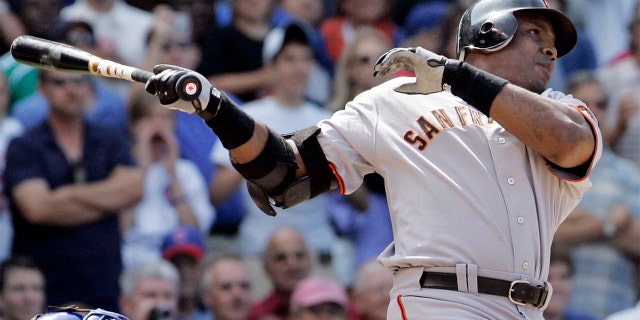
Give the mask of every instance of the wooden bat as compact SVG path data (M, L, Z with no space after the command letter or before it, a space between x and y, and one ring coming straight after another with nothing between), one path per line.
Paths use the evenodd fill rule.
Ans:
M14 59L18 62L40 68L65 72L85 73L143 83L145 83L154 73L101 58L81 49L65 44L27 35L16 37L12 43L10 51ZM176 86L176 92L181 99L190 101L196 99L200 94L202 85L194 75L180 78Z

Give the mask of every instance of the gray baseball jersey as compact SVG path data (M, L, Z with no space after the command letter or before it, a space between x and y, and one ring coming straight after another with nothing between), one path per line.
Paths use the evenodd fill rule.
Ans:
M405 95L392 90L401 83L415 80L411 78L396 78L360 95L330 119L318 123L322 130L319 141L339 181L341 192L350 193L360 185L365 174L374 171L384 176L395 241L378 258L383 264L396 273L389 318L401 318L392 311L412 312L408 306L399 307L409 295L430 296L438 299L418 299L420 309L426 306L452 316L470 319L472 314L486 314L502 318L529 312L532 318L542 317L540 310L525 311L501 297L436 290L419 290L418 279L423 269L433 267L468 268L477 268L477 274L503 273L514 277L543 282L547 279L551 243L556 229L578 203L590 184L587 176L575 176L551 165L537 153L493 121L448 91L427 95ZM542 96L563 101L568 108L578 108L592 126L597 138L597 148L591 161L592 167L601 155L601 137L595 117L580 101L561 93L548 90ZM420 269L416 273L407 269Z

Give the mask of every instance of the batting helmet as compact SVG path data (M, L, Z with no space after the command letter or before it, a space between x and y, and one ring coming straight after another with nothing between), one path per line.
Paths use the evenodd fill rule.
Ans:
M456 55L460 60L464 60L465 49L478 49L488 52L500 50L511 41L518 27L518 23L514 12L529 12L539 14L549 19L556 37L555 42L558 57L565 55L574 47L577 41L577 33L575 27L569 18L559 11L550 8L546 0L480 0L466 10L460 21L457 40Z

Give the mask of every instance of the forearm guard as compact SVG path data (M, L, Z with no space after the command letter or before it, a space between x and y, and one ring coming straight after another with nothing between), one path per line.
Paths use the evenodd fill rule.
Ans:
M314 197L329 190L337 185L332 172L316 138L321 129L312 127L305 130L298 131L290 135L282 136L270 131L265 147L256 159L248 163L240 164L232 160L233 167L247 180L248 191L253 200L260 209L268 215L275 216L276 212L272 206L288 208ZM291 145L287 140L293 141L304 162L308 174L301 178L297 179L295 173L299 166L296 161L295 154Z

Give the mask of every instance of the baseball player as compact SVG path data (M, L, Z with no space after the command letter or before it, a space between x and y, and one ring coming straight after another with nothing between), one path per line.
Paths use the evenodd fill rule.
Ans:
M422 48L395 48L379 58L374 73L381 76L403 69L415 72L416 77L398 77L359 95L341 111L314 127L281 136L247 115L197 73L172 66L155 66L155 75L147 83L146 90L157 95L165 106L201 116L229 151L235 167L248 181L248 187L255 202L268 214L274 214L272 205L286 208L333 188L349 194L360 185L364 175L375 171L384 176L395 240L379 257L380 262L395 273L388 314L388 319L540 319L553 290L547 281L550 249L554 232L590 186L589 173L601 154L601 137L595 117L582 102L560 92L545 89L554 69L554 62L573 48L577 37L572 21L542 0L480 0L471 6L462 17L458 31L457 60L446 58ZM175 86L183 76L201 78L202 92L195 101L178 100Z

